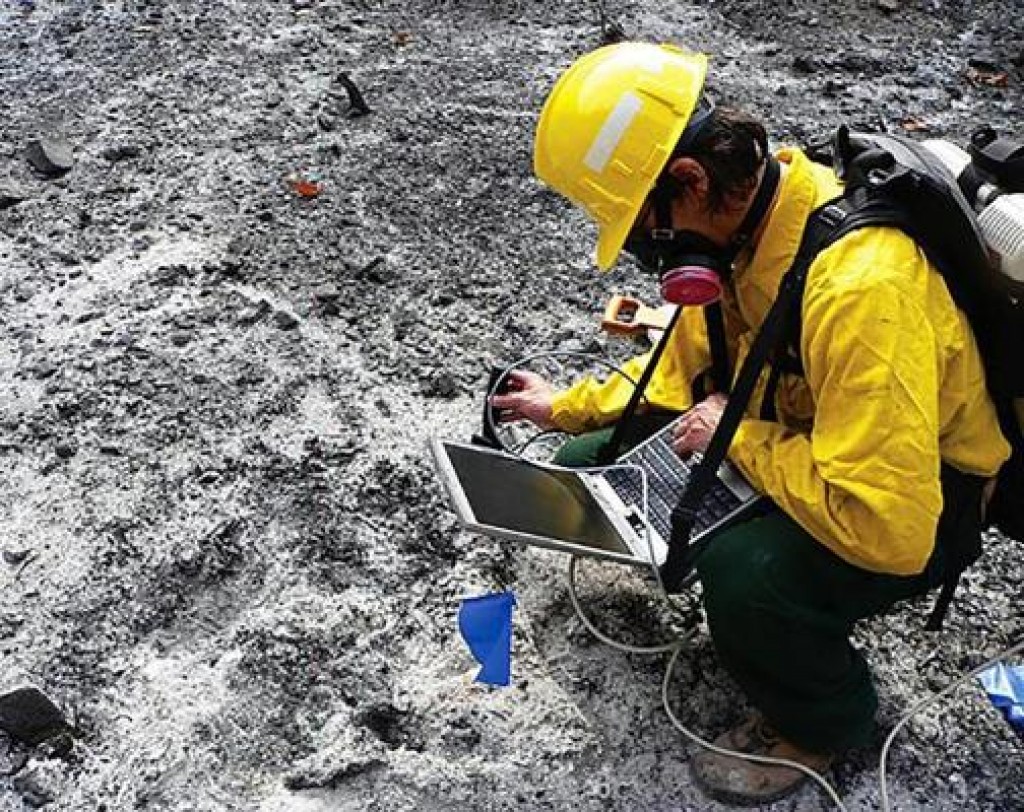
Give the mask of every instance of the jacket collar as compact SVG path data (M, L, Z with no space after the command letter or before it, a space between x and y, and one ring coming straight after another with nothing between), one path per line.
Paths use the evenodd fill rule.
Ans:
M803 152L796 148L783 148L776 156L783 166L783 174L776 203L769 215L769 219L753 254L737 267L734 277L736 296L742 313L748 324L760 323L775 297L782 277L794 261L807 220L816 207L840 195L843 188L830 168L812 162Z

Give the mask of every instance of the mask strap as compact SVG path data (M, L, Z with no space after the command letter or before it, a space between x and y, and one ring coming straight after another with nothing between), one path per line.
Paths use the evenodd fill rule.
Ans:
M765 169L762 181L744 218L730 241L731 259L734 259L748 242L766 215L778 188L781 176L781 169L779 161L773 156L769 156L766 162Z

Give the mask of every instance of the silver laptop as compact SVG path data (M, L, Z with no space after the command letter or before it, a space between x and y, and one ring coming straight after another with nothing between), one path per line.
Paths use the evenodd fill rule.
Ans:
M540 464L482 446L434 438L431 443L435 463L461 523L467 528L495 537L633 565L663 564L671 529L671 513L698 458L683 461L671 448L671 424L623 456L615 467L598 472L577 471ZM719 469L716 483L704 500L693 531L694 541L754 514L768 504L728 461ZM644 470L647 481L647 504L644 512L643 477L638 469Z

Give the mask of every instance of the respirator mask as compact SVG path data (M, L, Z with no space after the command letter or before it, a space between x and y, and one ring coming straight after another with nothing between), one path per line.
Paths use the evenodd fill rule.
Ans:
M774 157L769 156L762 181L747 213L730 242L723 246L695 231L673 228L671 211L674 181L664 175L652 191L650 198L655 219L655 228L648 230L638 227L626 240L623 250L633 256L643 270L659 275L663 300L669 303L684 306L705 306L717 302L723 294L723 282L731 272L733 262L765 215L777 189L780 176L780 166ZM641 211L640 221L644 223L649 215Z

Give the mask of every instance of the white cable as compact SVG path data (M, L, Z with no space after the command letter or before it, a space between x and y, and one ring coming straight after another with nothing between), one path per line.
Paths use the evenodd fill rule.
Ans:
M791 768L806 775L821 785L840 811L848 812L839 796L823 776L805 765L787 759L744 753L720 747L700 737L685 727L672 710L668 695L668 688L675 663L686 642L694 636L696 629L689 635L678 637L674 642L649 646L636 646L617 641L599 630L583 611L576 590L576 572L577 556L571 554L569 568L569 594L574 610L581 622L598 640L615 649L634 654L670 654L662 687L663 704L671 722L687 737L700 746L715 753L752 762ZM678 613L679 609L672 600L665 586L657 563L648 521L648 478L645 470L636 465L622 464L594 467L567 467L525 460L538 468L553 470L568 470L578 473L603 473L617 468L636 471L641 478L642 514L644 521L644 537L648 550L648 558L660 593L668 605ZM488 392L488 402L511 371L539 358L562 355L596 361L609 367L635 385L631 378L602 358L588 354L566 351L537 353L520 359L505 367ZM487 420L492 432L496 432L491 411L487 410Z
M799 771L819 784L841 812L849 812L837 792L822 775L807 766L788 759L745 753L721 747L702 738L688 729L673 712L669 696L669 687L676 662L685 645L696 633L696 629L671 643L641 647L616 641L599 630L583 612L578 600L575 578L577 556L571 555L569 569L569 593L571 602L581 622L598 640L616 649L635 654L671 654L662 683L662 698L664 707L670 720L676 728L697 745L717 754L757 763L786 767ZM678 612L665 587L655 557L649 524L646 520L648 512L648 480L646 470L634 465L613 465L595 469L577 468L572 470L581 471L594 470L629 469L638 472L641 478L642 510L649 559L661 594L670 607Z
M643 647L622 643L601 632L582 610L576 590L576 556L571 554L569 570L569 596L575 612L582 623L598 640L616 649L635 654L671 654L662 685L663 704L671 722L688 738L703 748L715 753L756 763L788 767L804 774L820 785L841 812L848 812L837 792L822 775L800 763L786 759L744 753L720 747L700 737L685 727L672 710L668 690L675 664L685 644L696 632L678 638L675 642ZM951 693L961 685L997 663L1024 651L1024 640L964 675L941 691L913 706L898 722L885 741L879 760L880 812L891 812L887 789L886 766L889 749L899 732L912 718ZM642 486L642 512L645 528L644 536L648 549L648 556L661 595L674 611L679 611L666 589L656 561L648 523L648 484L646 471L635 465L613 465L594 468L567 468L563 466L545 465L534 462L538 467L579 472L602 472L614 469L632 469L640 474ZM505 367L487 394L488 401L511 371L540 358L566 356L600 363L625 378L635 386L636 381L601 356L571 351L549 351L536 353L520 359ZM487 413L489 428L497 432L489 409ZM520 453L539 437L532 437L521 446Z
M890 733L883 746L879 762L879 776L881 812L890 812L890 806L888 797L886 773L886 765L889 748L900 730L916 715L951 693L961 685L1001 661L1024 651L1024 641L1021 641L961 677L940 692L919 702L908 711L899 721Z
M606 359L593 353L586 353L568 350L554 350L534 353L520 358L505 366L502 371L495 379L485 397L485 403L489 403L491 399L512 371L519 368L524 367L539 359L564 357L593 362L602 366L624 378L635 388L637 383L632 377L625 373L622 369ZM486 427L497 440L503 451L508 451L497 435L497 429L493 417L493 412L489 407L485 412ZM535 437L527 441L524 448L534 441ZM646 396L642 397L646 401Z
M712 752L729 757L733 757L756 763L787 767L799 771L819 784L841 812L849 812L837 792L822 775L807 766L788 759L739 752L721 747L700 737L685 727L672 711L669 695L669 687L674 666L682 647L681 645L673 654L666 669L662 685L662 698L665 709L672 723L686 736L700 746Z
M652 654L670 653L680 648L682 644L680 639L668 643L649 646L637 646L616 641L599 630L596 626L585 614L580 606L576 592L575 575L577 556L572 555L570 560L569 575L569 593L570 599L577 616L584 626L600 641L613 648L635 654Z
M668 653L679 647L686 638L677 638L674 642L643 647L629 645L613 639L601 632L584 613L579 603L576 591L576 573L577 555L571 555L569 566L569 593L572 604L583 625L598 639L608 645L630 653L645 654ZM648 514L649 496L647 472L639 466L628 464L614 464L595 468L573 468L574 471L593 471L606 472L612 470L627 470L637 473L641 480L641 514L644 519L644 538L647 546L648 558L661 594L665 601L675 612L679 611L670 598L662 580L660 570L656 562L650 526L646 520Z

